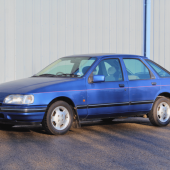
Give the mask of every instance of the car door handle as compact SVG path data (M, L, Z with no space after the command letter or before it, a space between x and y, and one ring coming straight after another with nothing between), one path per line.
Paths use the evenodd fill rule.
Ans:
M156 85L157 83L156 82L152 82L152 85Z
M124 87L124 84L119 84L119 87Z

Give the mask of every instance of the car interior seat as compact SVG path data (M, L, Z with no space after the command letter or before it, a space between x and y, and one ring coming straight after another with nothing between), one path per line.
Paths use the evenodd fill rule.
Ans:
M115 79L114 75L116 72L116 71L115 67L110 67L108 70L108 74L110 75L106 76L105 80L108 81L115 81Z
M86 66L82 69L82 73L85 74L90 67L91 66Z
M96 67L93 71L93 75L97 75L97 70Z

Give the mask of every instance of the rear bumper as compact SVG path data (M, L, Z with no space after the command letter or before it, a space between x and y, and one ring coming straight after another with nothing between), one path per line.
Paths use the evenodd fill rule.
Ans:
M38 124L42 122L43 118L47 108L47 106L13 106L1 106L0 109L0 123L5 124L22 125Z

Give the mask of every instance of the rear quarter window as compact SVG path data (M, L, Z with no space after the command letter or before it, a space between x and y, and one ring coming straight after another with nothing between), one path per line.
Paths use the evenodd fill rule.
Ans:
M160 77L170 77L170 73L166 70L157 64L149 60L145 60L153 69Z

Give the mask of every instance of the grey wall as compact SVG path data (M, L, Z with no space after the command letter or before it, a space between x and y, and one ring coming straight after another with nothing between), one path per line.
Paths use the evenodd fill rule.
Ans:
M39 71L44 67L58 58L67 55L87 53L111 52L118 53L138 54L143 55L143 0L0 0L0 79L0 83L30 76Z
M151 26L150 35L151 39L150 46L150 58L156 62L170 71L170 0L151 0Z

